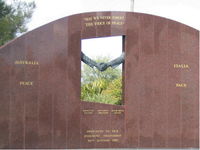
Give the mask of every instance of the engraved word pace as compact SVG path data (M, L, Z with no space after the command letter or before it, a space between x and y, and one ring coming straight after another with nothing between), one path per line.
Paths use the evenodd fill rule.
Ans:
M20 81L19 84L21 86L33 86L33 82L31 81Z

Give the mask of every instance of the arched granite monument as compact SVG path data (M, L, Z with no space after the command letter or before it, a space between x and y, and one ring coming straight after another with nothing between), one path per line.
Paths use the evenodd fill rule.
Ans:
M50 23L32 31L14 40L0 48L0 148L57 148L158 148L199 148L199 31L177 22L167 19L155 16L145 14L128 12L94 12L74 15ZM114 105L86 102L80 100L81 40L90 38L114 36L120 36L124 36L124 41L125 61L123 65L123 105Z

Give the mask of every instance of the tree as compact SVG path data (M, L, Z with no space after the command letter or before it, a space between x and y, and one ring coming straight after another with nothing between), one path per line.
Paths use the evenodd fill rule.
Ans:
M83 65L82 71L81 86L81 99L85 101L96 102L100 103L113 104L121 105L122 103L122 73L121 75L122 70L119 68L111 69L113 68L108 68L106 71L102 72L99 71L95 68L91 68L88 66L84 64ZM109 58L105 57L101 57L96 59L97 62L108 62L109 60Z
M22 2L17 0L13 0L13 1L12 5L7 4L4 0L0 0L0 45L2 45L16 37L18 33L19 34L27 31L27 29L26 25L32 16L33 11L35 7L35 3L33 2L28 2L30 3L24 2Z

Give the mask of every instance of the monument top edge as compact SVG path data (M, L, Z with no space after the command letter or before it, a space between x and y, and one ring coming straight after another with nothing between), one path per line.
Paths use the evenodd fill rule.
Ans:
M14 39L1 46L0 45L0 50L6 46L16 41L17 40L22 38L28 34L32 34L31 33L36 31L40 29L53 24L59 21L66 20L72 18L79 17L81 18L88 15L94 15L98 16L102 15L106 14L104 15L108 14L112 16L112 15L121 14L125 15L125 16L129 14L129 15L133 14L131 15L141 16L139 15L144 16L148 16L153 18L153 17L157 18L164 19L171 21L173 21L180 24L185 25L185 26L193 29L199 32L200 31L188 25L175 20L172 20L172 19L161 16L156 15L152 14L144 13L140 12L124 11L92 11L90 12L85 12L69 15L55 20L51 22L49 22L34 29L29 31Z

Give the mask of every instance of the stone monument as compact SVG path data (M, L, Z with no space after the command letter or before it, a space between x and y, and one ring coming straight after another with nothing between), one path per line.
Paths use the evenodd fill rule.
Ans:
M180 23L167 19L155 16L145 14L129 12L93 12L74 15L50 23L32 31L14 40L0 48L0 148L32 148L51 148L55 149L78 148L199 148L199 31ZM81 73L81 40L85 39L110 36L124 36L123 87L123 105L113 105L96 103L81 101L80 97Z

